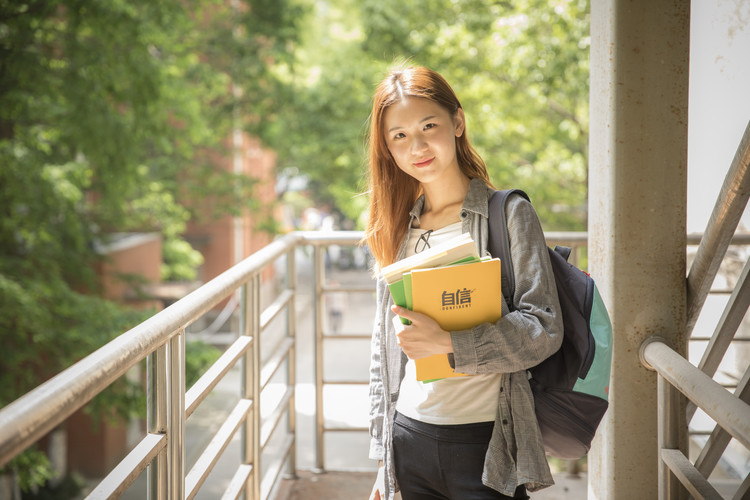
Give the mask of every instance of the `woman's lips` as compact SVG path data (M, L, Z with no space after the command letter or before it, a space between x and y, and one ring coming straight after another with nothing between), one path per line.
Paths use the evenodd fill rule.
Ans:
M423 168L428 166L433 162L434 158L435 157L418 162L414 162L413 165L418 168Z

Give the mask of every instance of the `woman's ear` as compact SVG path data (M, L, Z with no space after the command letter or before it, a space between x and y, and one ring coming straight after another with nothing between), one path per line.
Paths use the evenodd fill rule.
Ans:
M460 138L463 134L465 129L465 117L464 112L462 108L458 108L454 115L453 119L455 130L455 136Z

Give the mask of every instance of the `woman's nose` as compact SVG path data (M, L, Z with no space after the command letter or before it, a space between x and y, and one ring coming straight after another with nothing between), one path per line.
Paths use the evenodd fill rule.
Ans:
M420 153L422 151L426 148L426 142L423 137L419 135L415 135L412 139L411 146L411 150L412 154L416 153Z

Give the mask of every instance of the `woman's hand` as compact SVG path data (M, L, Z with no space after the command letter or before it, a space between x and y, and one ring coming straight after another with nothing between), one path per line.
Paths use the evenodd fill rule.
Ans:
M438 323L429 316L394 305L391 310L396 314L411 321L411 325L404 325L403 330L396 332L397 342L408 358L415 360L436 354L447 354L453 352L452 340L449 333L441 328Z
M370 495L369 500L381 500L382 498L381 491L384 491L385 487L385 481L383 461L379 461L378 473Z

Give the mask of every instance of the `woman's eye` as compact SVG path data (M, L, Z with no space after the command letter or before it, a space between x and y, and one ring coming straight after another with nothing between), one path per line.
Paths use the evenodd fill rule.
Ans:
M424 126L425 130L433 128L437 125L433 123L429 123Z
M405 133L404 135L402 132L398 132L400 133L395 134L394 139L399 139L405 137Z

